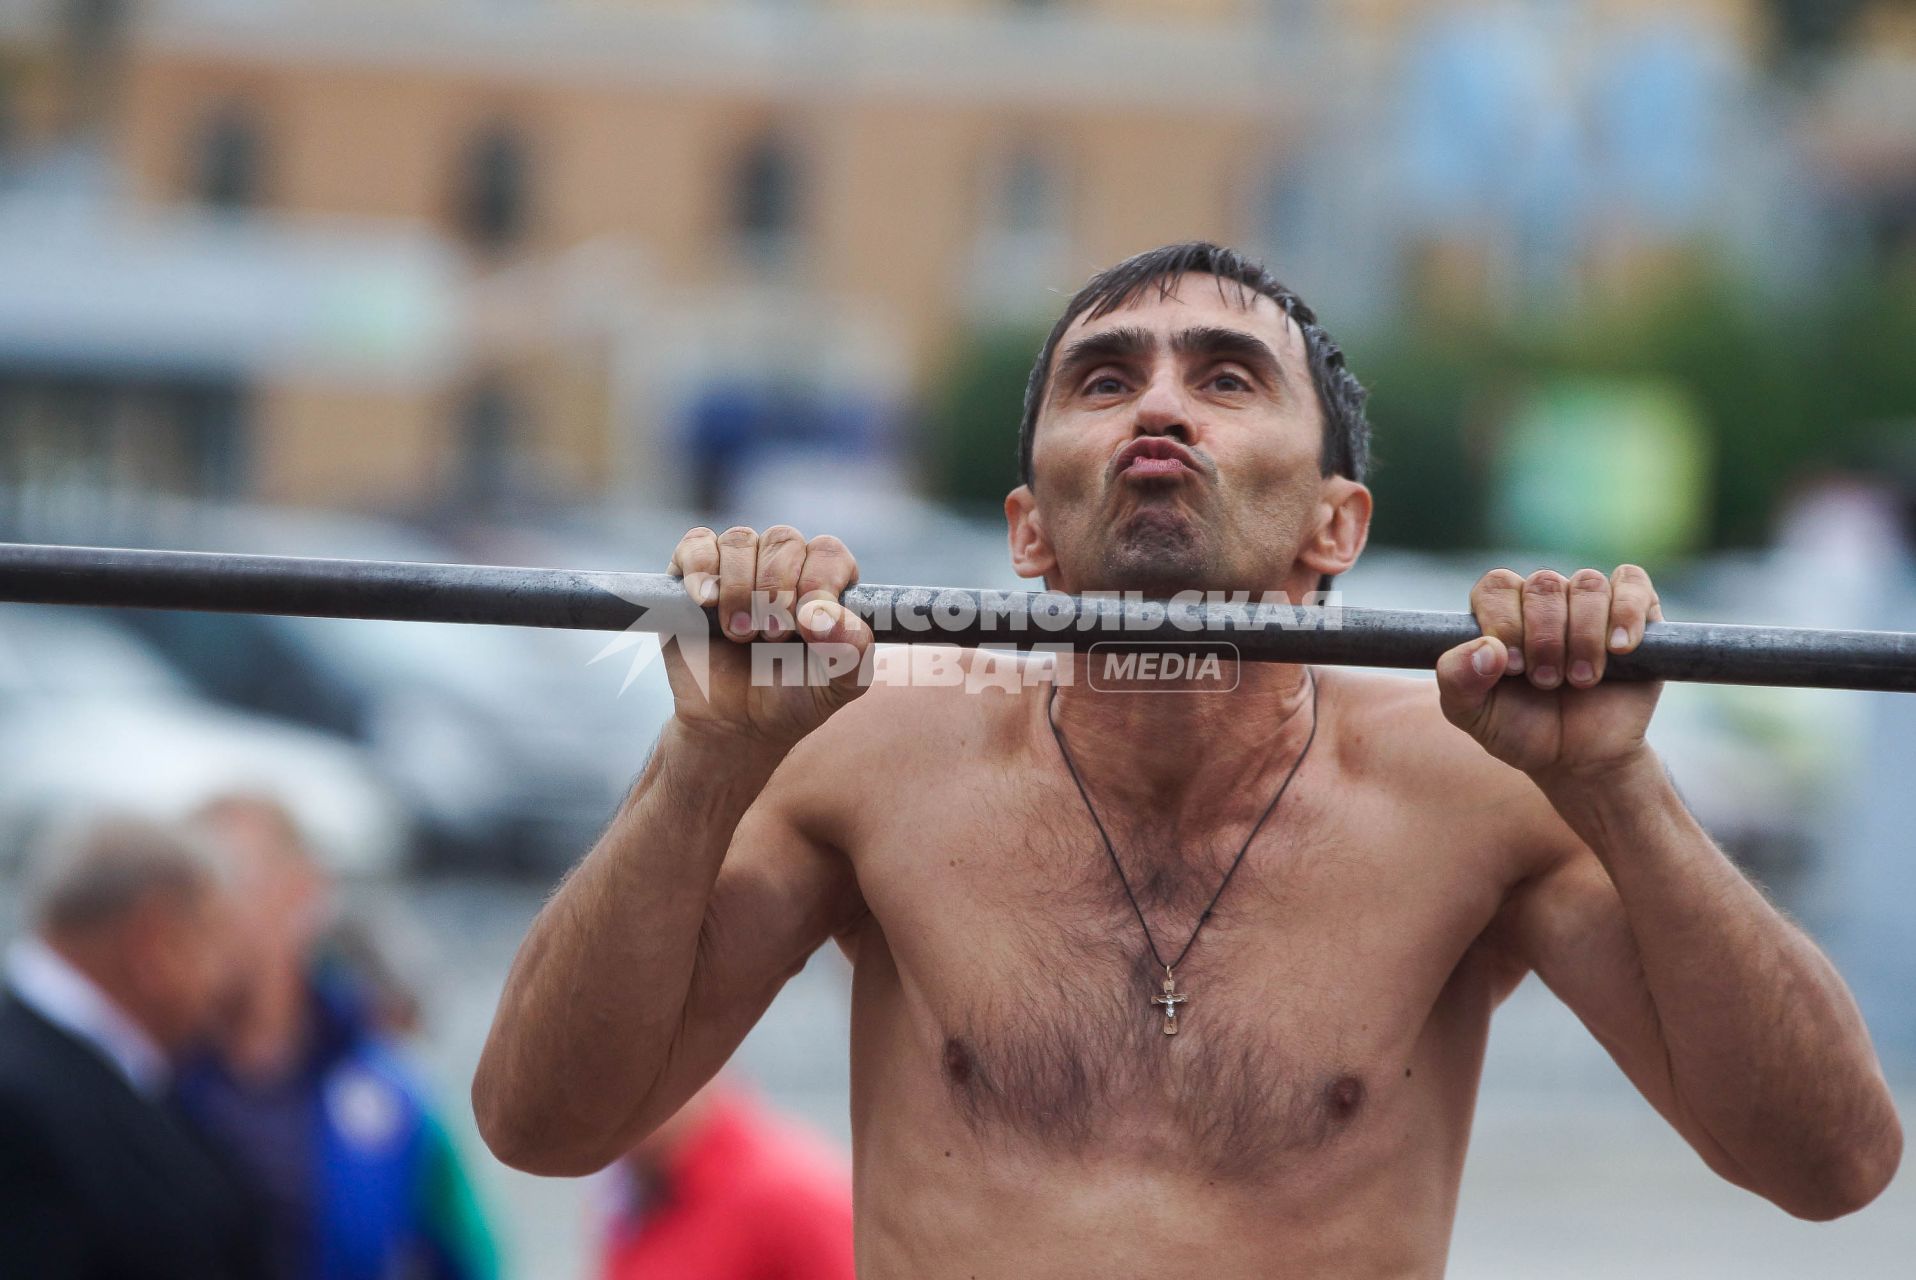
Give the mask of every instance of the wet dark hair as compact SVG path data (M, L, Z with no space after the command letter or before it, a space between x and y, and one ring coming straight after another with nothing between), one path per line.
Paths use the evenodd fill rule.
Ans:
M1365 414L1366 390L1347 367L1343 352L1317 320L1310 306L1268 272L1264 266L1237 251L1207 242L1192 241L1164 246L1129 258L1095 275L1072 298L1044 341L1027 382L1020 431L1020 474L1023 484L1032 484L1033 437L1058 344L1071 324L1084 314L1096 319L1128 305L1153 286L1166 298L1183 274L1208 274L1256 295L1268 296L1302 331L1311 378L1325 422L1320 473L1364 481L1369 466L1371 430Z

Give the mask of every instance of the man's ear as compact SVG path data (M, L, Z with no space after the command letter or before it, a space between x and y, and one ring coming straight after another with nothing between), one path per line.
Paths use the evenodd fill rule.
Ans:
M1317 524L1301 550L1297 560L1321 577L1342 575L1354 565L1366 544L1372 511L1372 495L1364 484L1341 476L1327 478L1317 511Z
M1052 572L1056 563L1038 513L1035 498L1028 486L1020 485L1010 492L1005 501L1009 545L1014 569L1021 578L1041 578Z

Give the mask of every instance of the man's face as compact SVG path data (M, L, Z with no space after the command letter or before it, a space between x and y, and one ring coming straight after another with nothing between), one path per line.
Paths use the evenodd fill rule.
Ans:
M1309 591L1320 575L1346 566L1320 564L1322 529L1358 484L1319 474L1324 422L1309 373L1303 334L1272 300L1207 274L1180 277L1166 297L1153 285L1128 307L1072 323L1058 344L1033 435L1032 489L1015 491L1007 505L1019 571L1067 591L1139 590L1159 596L1185 590ZM1363 494L1355 548L1368 518L1368 494Z
M169 1050L176 1051L208 1034L235 996L244 961L235 937L235 912L229 889L207 882L193 889L156 891L134 909L129 929L136 975L145 989L142 1004L147 1012L150 1032Z
M305 972L328 914L329 887L324 876L280 817L268 812L241 809L206 824L206 832L228 855L235 874L236 939L246 955L250 982L277 978L287 967Z

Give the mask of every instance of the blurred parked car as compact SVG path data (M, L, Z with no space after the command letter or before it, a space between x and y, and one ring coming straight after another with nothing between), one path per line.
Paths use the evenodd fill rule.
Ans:
M408 837L403 811L354 747L331 734L206 704L170 667L124 631L92 612L45 607L0 605L0 868L11 869L41 827L79 813L130 812L161 818L178 817L219 791L246 789L269 792L290 806L333 871L345 876L380 875L397 869L406 857Z
M656 674L620 696L623 664L588 665L607 637L504 627L125 610L120 616L149 640L205 694L227 704L294 720L345 736L364 746L378 775L396 790L418 823L422 855L433 866L549 873L581 856L608 821L670 709L669 696ZM202 524L194 549L444 562L462 557L407 530L372 522L313 516L243 516Z

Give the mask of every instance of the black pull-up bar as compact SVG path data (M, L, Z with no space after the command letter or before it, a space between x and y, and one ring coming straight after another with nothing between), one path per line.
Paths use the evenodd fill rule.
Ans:
M693 615L681 584L671 575L0 543L0 601L669 633ZM1229 602L1165 601L860 584L845 592L842 602L870 623L879 642L1086 648L1112 641L1173 649L1228 643L1247 660L1429 669L1444 651L1480 633L1471 614ZM1609 677L1916 692L1916 634L1677 622L1650 623L1636 652L1608 659Z

